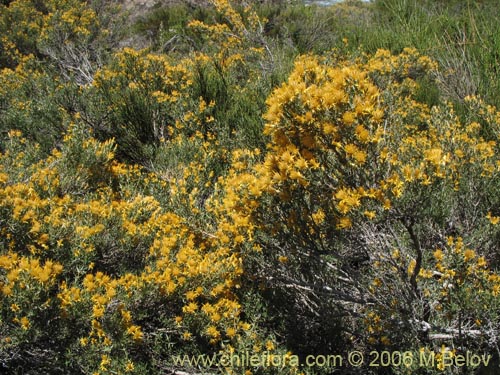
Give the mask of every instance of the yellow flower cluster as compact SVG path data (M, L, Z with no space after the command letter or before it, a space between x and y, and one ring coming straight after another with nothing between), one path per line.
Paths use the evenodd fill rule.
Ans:
M378 188L373 181L363 186L356 183L356 179L346 179L346 175L368 175L374 164L377 150L381 148L380 143L385 132L384 117L384 103L379 89L369 77L368 64L345 61L338 65L331 65L315 56L303 56L296 61L294 69L287 82L273 92L267 102L269 108L264 117L267 121L264 132L273 137L269 153L261 170L262 180L272 182L266 189L276 192L283 201L290 200L296 191L308 190L319 196L329 196L335 204L322 207L322 221L333 221L338 229L349 229L353 224L350 214L362 207L364 202L377 201L389 207L386 190L401 188L396 175L389 179L380 181ZM315 232L320 222L314 215L308 231ZM327 173L329 182L321 187L317 182L325 177ZM376 212L372 210L367 210L368 217L375 218Z
M198 61L204 61L205 63L218 65L223 68L222 74L227 74L230 69L247 64L247 59L253 59L262 55L264 50L260 47L255 47L254 40L262 40L263 26L265 23L250 6L244 8L240 14L229 0L210 0L216 11L220 14L224 21L220 23L208 24L195 19L188 24L189 28L203 38L205 44L211 48L204 48L204 53L197 56Z
M457 191L471 169L478 170L485 178L494 178L499 173L498 146L494 140L486 140L480 135L481 129L477 123L463 124L450 106L429 108L403 92L414 92L417 86L415 78L436 69L436 64L427 57L419 55L415 50L407 49L400 55L394 56L382 50L366 61L341 61L336 65L312 56L305 56L298 59L287 83L275 90L268 100L265 133L272 136L273 142L266 160L267 176L261 178L273 181L273 189L287 200L299 186L310 188L327 170L330 188L320 192L331 196L336 202L337 227L348 229L351 225L347 217L352 212L368 206L369 217L374 218L377 213L373 205L376 201L387 211L416 184L427 186L447 180ZM366 181L365 186L355 181Z
M166 56L125 48L114 55L114 61L96 72L92 86L87 90L95 91L103 97L103 110L110 111L118 115L123 114L130 114L138 104L142 103L138 110L147 112L150 122L145 128L137 130L134 118L124 117L118 117L116 120L123 129L108 129L111 134L116 133L117 137L123 136L123 132L138 132L137 138L145 138L144 132L157 143L169 141L180 142L190 138L199 138L205 140L211 136L213 118L211 114L215 104L214 102L206 103L202 97L192 99L192 88L196 69L203 69L198 65L207 65L211 64L198 55L175 62Z
M10 252L0 257L0 268L6 272L5 281L0 282L1 293L6 296L11 296L14 288L26 289L26 283L30 283L30 279L44 285L44 288L47 288L53 284L56 277L63 271L63 266L50 260L46 261L44 265L40 265L40 260L36 258L19 257L17 253Z
M251 327L240 320L241 305L233 292L243 271L242 258L236 247L243 244L251 234L252 225L249 218L232 211L228 205L213 209L214 215L226 216L211 233L204 232L191 221L171 211L148 192L164 191L170 187L161 176L141 171L139 167L123 165L114 160L114 142L98 142L75 125L66 136L62 148L31 166L27 155L16 155L8 150L1 157L0 210L9 224L2 225L0 259L0 292L6 300L21 330L29 330L41 323L35 305L52 306L69 325L75 318L90 328L87 334L79 337L80 345L87 351L107 352L111 347L123 345L139 345L148 338L148 332L137 320L141 304L148 306L150 297L155 303L175 306L165 321L177 327L180 337L187 338L198 335L214 345L227 340L237 341ZM190 191L184 181L196 178L202 167L193 165L172 185L171 202L187 197L192 207L196 207L196 191ZM23 141L19 134L12 134L12 144ZM109 369L111 365L105 361L101 366ZM80 159L73 159L76 151Z
M24 56L28 56L35 53L36 48L47 48L51 53L55 43L59 44L56 48L65 43L69 44L78 40L87 40L99 25L98 17L93 9L88 5L77 0L64 0L60 1L48 0L43 3L43 7L35 2L26 0L15 0L1 6L1 18L5 20L5 24L11 26L11 31L3 37L3 42L8 46L5 50L9 56L16 64L21 62Z

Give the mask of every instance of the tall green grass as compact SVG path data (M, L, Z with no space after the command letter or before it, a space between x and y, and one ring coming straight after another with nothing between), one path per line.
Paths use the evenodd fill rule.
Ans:
M407 47L414 47L438 61L441 66L441 91L450 99L460 104L467 95L480 95L488 102L496 106L500 105L500 80L498 72L500 60L500 17L497 0L472 1L446 0L375 0L369 3L356 0L348 0L330 7L306 6L303 2L275 0L254 4L259 14L268 20L264 26L267 38L275 53L284 53L292 61L298 54L311 53L322 53L334 49L372 53L381 48L397 53ZM136 24L136 32L149 33L153 38L153 47L162 49L175 33L186 36L185 26L190 19L215 20L215 15L206 7L188 8L185 4L156 9Z

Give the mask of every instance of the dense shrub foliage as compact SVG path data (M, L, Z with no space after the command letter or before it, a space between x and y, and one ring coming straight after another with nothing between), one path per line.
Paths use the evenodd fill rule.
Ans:
M458 72L447 69L459 66L451 48L446 59L417 50L405 31L439 8L448 11L450 25L460 17L466 32L477 33L484 25L466 30L477 17L490 21L483 8L468 3L466 20L462 3L416 5L406 1L349 2L327 8L270 2L254 6L221 0L200 5L181 3L155 9L136 23L135 33L154 31L149 49L117 48L127 42L118 21L119 10L107 1L15 1L0 4L0 370L13 374L163 374L167 373L290 374L370 373L375 374L469 374L497 372L500 328L500 115L487 89L483 98L470 86L453 86ZM393 27L401 37L391 46L366 43L356 27L373 28L381 35ZM479 77L492 67L478 65L476 44L470 50L466 78ZM485 356L490 362L462 367L449 362L469 352ZM378 367L369 366L375 353L392 353L392 362ZM330 366L306 359L342 355L345 362ZM362 366L352 366L346 360L353 351L366 357ZM196 362L197 355L222 359L240 356L238 361ZM385 24L376 26L375 17L383 14ZM443 31L452 28L443 20Z

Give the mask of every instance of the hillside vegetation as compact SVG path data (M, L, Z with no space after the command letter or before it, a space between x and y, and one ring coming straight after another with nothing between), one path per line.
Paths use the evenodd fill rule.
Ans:
M370 2L350 1L326 8L279 0L251 3L223 0L172 2L152 7L146 14L128 14L115 1L15 0L0 4L0 371L9 374L391 374L497 374L500 348L500 130L499 91L500 25L496 1L377 0Z

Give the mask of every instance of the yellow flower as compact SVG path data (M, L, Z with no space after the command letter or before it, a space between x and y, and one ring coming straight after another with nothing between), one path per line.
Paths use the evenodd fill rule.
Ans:
M337 227L339 229L347 229L352 227L352 222L350 218L348 217L341 217L338 222Z
M104 314L104 310L105 312L104 306L100 305L94 305L93 308L93 317L98 318L102 317Z
M441 163L442 159L442 150L439 148L433 148L435 149L426 150L424 153L425 160L429 161L433 164L435 165L439 165Z
M370 134L368 130L361 125L358 125L355 130L356 135L359 141L363 143L364 143L368 142Z
M495 284L492 288L492 295L496 297L497 296L500 294L500 286L499 284Z
M368 211L364 211L364 215L369 219L371 220L375 218L376 214L374 211L372 211L366 210Z
M466 262L472 259L476 256L476 254L473 250L469 249L466 249L464 253L464 259Z
M287 263L288 261L288 257L286 256L279 256L278 259L279 262L282 263Z
M196 303L192 302L187 305L183 307L183 312L188 313L193 313L198 309L198 305Z
M27 317L22 317L19 322L23 330L28 330L29 326L30 328L30 323Z
M412 259L409 264L407 271L408 275L411 275L413 272L415 268L416 264L416 260L414 259Z
M323 210L321 209L320 209L311 215L315 224L317 225L321 224L324 220L325 218L325 214Z
M186 296L187 300L189 300L190 301L195 299L198 295L199 294L195 291L188 291L187 293L186 291Z
M8 285L4 285L2 288L2 293L6 296L10 296L12 293L12 286Z
M266 349L269 351L271 351L275 349L275 347L274 343L270 340L269 339L266 343Z
M345 152L349 155L352 155L359 151L356 145L352 144L346 144L344 147Z
M363 151L359 150L353 153L353 157L359 165L360 164L364 164L366 161L367 154Z
M441 262L443 260L444 256L443 252L441 251L443 250L437 249L433 254L435 259L436 259L437 262Z
M220 337L220 333L215 326L211 325L206 330L207 335L213 338L217 338Z
M390 200L389 199L385 199L383 203L383 206L385 210L389 210L390 209L392 205Z
M226 335L230 338L234 337L236 334L236 329L235 329L231 327L230 327L226 329Z
M131 361L127 361L126 367L125 368L125 372L130 372L134 370L135 369L134 365Z
M131 335L134 340L138 341L142 340L143 336L143 334L140 327L135 325L131 325L127 330L127 333Z
M379 122L383 119L384 115L384 114L383 110L379 109L377 109L372 112L372 117L375 122Z
M105 354L101 356L101 359L100 368L102 371L106 371L107 369L106 365L107 367L111 362L111 360L109 356Z
M345 112L343 115L342 119L345 124L350 125L356 120L355 114L352 112Z
M488 212L487 216L486 214L486 217L490 222L493 225L497 225L500 221L500 216L492 216L491 212Z
M222 318L220 314L216 312L210 316L211 321L217 323Z

